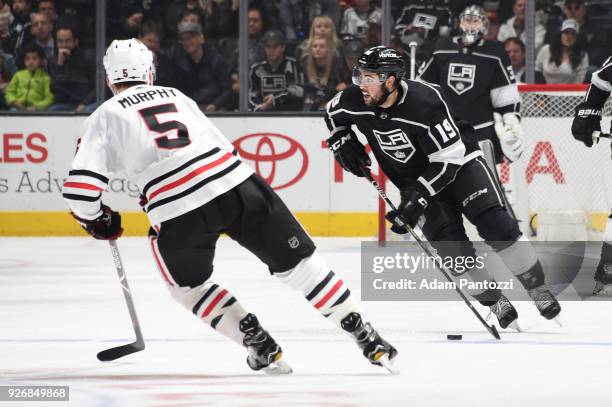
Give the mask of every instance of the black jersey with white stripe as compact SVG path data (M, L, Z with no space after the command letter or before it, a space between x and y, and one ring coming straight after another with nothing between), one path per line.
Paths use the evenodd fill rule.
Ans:
M398 89L398 97L396 103L389 108L371 107L366 106L359 88L352 86L339 93L328 103L325 119L328 128L332 134L350 131L352 125L365 136L380 166L392 182L400 188L412 185L417 187L425 194L431 196L435 195L453 180L459 168L466 162L482 154L478 147L472 127L465 122L457 122L442 95L439 87L422 81L402 80Z
M593 73L590 86L585 99L588 105L598 109L602 108L605 102L612 92L612 57L610 57L603 63L602 67Z
M453 107L460 118L468 121L477 129L493 125L493 111L501 113L519 112L520 97L509 58L501 43L481 39L478 43L468 47L462 46L459 36L440 45L430 59L420 68L419 77L423 80L440 85L443 89L448 103Z

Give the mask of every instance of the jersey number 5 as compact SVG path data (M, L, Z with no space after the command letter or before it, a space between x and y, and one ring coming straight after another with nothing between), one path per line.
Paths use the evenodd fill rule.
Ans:
M190 141L187 127L182 123L176 120L161 122L158 120L157 115L161 114L178 112L175 103L170 103L166 104L158 105L138 110L150 131L163 135L154 139L158 147L164 149L175 149L184 147L190 144ZM168 132L176 131L176 137L169 138Z
M448 142L450 139L454 138L457 134L455 130L453 128L447 118L443 120L442 124L439 123L435 125L435 127L441 136L444 143Z

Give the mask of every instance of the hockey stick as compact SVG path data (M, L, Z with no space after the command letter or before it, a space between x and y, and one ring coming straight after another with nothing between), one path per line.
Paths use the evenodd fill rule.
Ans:
M608 133L601 133L596 137L603 138L612 139L612 134Z
M143 350L145 347L144 339L141 332L130 290L118 249L116 240L109 240L112 255L114 264L117 271L135 333L136 337L136 341L132 343L115 347L102 351L97 354L97 358L102 362L112 361L127 355Z
M463 292L454 283L454 289L459 295L468 307L487 330L495 339L501 339L496 327L488 324L467 298ZM377 191L379 195L393 211L397 211L397 209L373 177L369 169L362 166L362 172L366 178L374 187ZM393 221L397 226L405 228L429 257L436 257L418 236L412 228L398 217L396 217ZM437 268L449 282L453 283L453 281L449 274L454 274L449 270L440 264L436 264Z

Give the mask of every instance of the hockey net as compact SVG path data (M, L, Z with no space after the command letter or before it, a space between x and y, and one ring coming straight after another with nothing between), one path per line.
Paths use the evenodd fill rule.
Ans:
M497 167L501 181L520 223L522 231L533 239L546 240L600 240L609 213L612 208L612 177L611 140L602 138L598 144L589 149L572 137L571 128L575 108L583 99L588 86L582 85L520 85L522 124L527 146L522 158L511 165L505 163ZM385 225L384 213L390 209L379 201L379 241L403 239L388 230L389 224ZM612 109L612 103L609 99L603 109L602 132L609 132ZM386 181L387 192L393 202L399 202L399 193L390 183ZM476 239L473 229L470 237Z

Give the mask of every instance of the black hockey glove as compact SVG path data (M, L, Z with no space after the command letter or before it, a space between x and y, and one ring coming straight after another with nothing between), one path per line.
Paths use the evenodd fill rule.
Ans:
M601 109L597 109L590 107L585 103L583 102L576 107L575 114L571 129L573 137L577 140L583 142L587 147L591 147L593 144L593 132L601 132L601 127L600 123L601 119Z
M385 215L386 219L392 223L391 229L394 233L401 234L405 234L409 232L405 226L408 225L413 229L417 224L419 219L424 212L428 204L428 203L424 196L417 190L412 188L409 188L401 191L401 202L396 211L390 211Z
M120 237L123 232L123 228L121 226L121 217L119 213L114 211L102 203L102 213L98 218L91 220L82 219L71 212L71 214L86 232L96 239L103 240L114 240Z
M350 172L359 177L364 177L362 170L363 167L368 167L371 165L371 161L367 154L366 154L364 145L360 143L355 134L350 130L347 132L343 131L339 131L334 135L327 139L329 148L333 153L336 160L344 170Z

